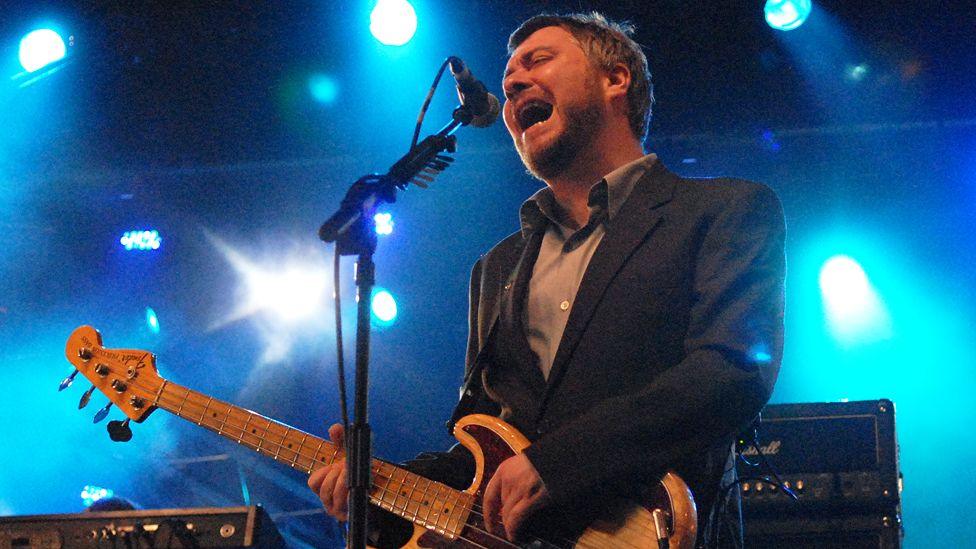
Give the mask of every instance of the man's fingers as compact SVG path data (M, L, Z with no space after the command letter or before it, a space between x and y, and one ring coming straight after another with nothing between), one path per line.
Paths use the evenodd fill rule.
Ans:
M313 471L310 475L307 484L314 493L318 494L322 484L328 472L328 468L323 467Z
M493 532L500 533L501 529L499 527L498 514L501 509L501 495L497 475L488 482L483 498L483 507L485 527L488 531Z
M344 467L336 481L332 499L335 510L334 516L340 520L345 521L348 513L348 495L349 493L347 480L348 476Z
M331 441L336 444L342 446L344 439L344 429L342 424L336 423L329 427L328 431L329 435Z
M531 507L530 500L523 499L506 509L502 519L506 538L511 541L515 541L517 533Z
M342 511L341 506L343 500L336 501L336 486L339 478L344 472L341 467L331 467L318 492L323 505L330 514L334 516L338 513Z

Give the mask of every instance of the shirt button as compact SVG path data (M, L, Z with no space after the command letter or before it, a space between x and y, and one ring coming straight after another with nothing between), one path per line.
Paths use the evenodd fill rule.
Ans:
M568 309L570 305L568 300L565 300L560 303L560 309L564 311L568 310Z

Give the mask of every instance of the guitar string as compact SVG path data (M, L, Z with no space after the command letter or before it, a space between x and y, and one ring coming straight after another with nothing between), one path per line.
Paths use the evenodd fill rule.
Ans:
M217 401L227 407L227 411L221 415L226 416L219 426L209 425L204 422L211 403L214 399L210 396L205 404L190 398L194 393L204 396L188 388L173 384L174 389L178 387L188 392L183 398L174 394L166 395L165 391L159 394L158 403L166 400L179 401L178 405L170 403L172 410L164 408L180 418L185 419L205 428L214 429L220 434L224 434L223 429L227 427L240 431L241 435L238 439L240 443L244 444L244 436L249 434L247 430L247 423L256 416L268 422L267 427L259 427L266 434L261 436L252 431L249 435L258 438L258 444L251 449L259 453L264 452L269 455L272 449L276 450L273 457L277 462L282 449L295 455L293 460L281 459L282 463L289 464L294 468L299 464L299 457L309 459L309 468L302 465L300 469L310 473L313 465L319 462L316 455L309 456L300 451L293 450L289 444L287 448L283 442L288 439L289 431L305 436L299 448L304 449L304 440L310 435L299 430L285 425L251 411L222 401ZM403 469L395 465L378 460L378 464L375 469L376 476L393 484L397 484L400 488L408 487L406 483L389 476L382 472L382 465L387 465L396 469ZM469 506L459 500L460 508L477 517L484 523L483 509L472 496ZM429 530L436 531L438 518L433 520L434 528L429 527L426 523L427 519L421 519L419 512L419 505L427 505L421 500L417 500L412 497L417 489L415 485L409 496L403 496L418 505L418 511L415 515L418 523ZM489 531L476 527L468 522L462 524L474 531L485 535L511 547L521 547L510 542L506 539L498 536ZM534 536L530 541L540 541L546 543L557 541L569 543L574 547L582 549L588 547L566 538L555 540L544 540ZM245 419L245 423L241 426L228 425L227 420L234 418L234 411L242 412L247 418L236 418ZM266 438L267 434L271 434L273 426L283 429L282 442L275 442ZM149 393L155 394L151 387L146 386L137 380L129 380L129 385L143 390ZM375 487L388 494L393 494L395 503L397 498L403 493L385 486L376 485ZM200 414L192 414L185 409L198 406L203 407ZM478 546L484 547L472 540L465 538L458 532L457 537ZM406 505L401 512L408 514L413 514ZM451 523L451 514L447 514L447 525ZM435 482L415 474L411 473L431 483ZM379 497L380 502L393 506ZM649 526L643 528L649 532L653 532ZM457 491L453 489L444 485L448 490ZM337 451L333 459L339 455ZM437 500L439 496L435 495L434 499ZM200 419L191 419L198 416ZM634 545L635 549L640 546Z

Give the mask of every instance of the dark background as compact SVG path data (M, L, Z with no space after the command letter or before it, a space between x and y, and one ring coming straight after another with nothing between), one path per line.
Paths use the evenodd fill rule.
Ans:
M0 515L80 511L84 485L106 486L146 507L237 506L247 497L266 506L292 546L336 544L336 526L321 514L303 476L160 412L134 428L134 441L118 445L89 420L104 398L76 414L76 402L87 383L57 394L54 387L71 369L63 358L64 341L75 326L91 323L102 331L107 346L153 350L162 376L320 435L338 414L331 304L323 303L317 319L289 325L266 311L235 316L247 299L243 275L221 250L229 249L271 274L299 262L326 273L332 250L316 241L315 232L357 176L386 169L408 146L417 111L439 64L447 55L459 55L499 95L507 35L522 20L540 11L592 10L635 22L654 74L656 102L648 148L681 175L732 175L767 182L782 197L788 222L787 350L774 402L893 398L898 408L906 547L956 546L976 535L968 510L974 502L974 361L976 157L975 17L972 3L819 1L806 25L788 33L772 30L762 18L762 3L622 2L416 1L418 31L405 47L382 46L368 32L371 1L242 3L7 2L0 20L0 413L5 423ZM485 130L461 129L455 164L426 192L412 187L391 206L396 231L379 242L379 284L397 295L397 323L373 332L372 411L376 454L396 461L451 442L442 424L453 404L463 365L469 267L481 253L517 227L517 206L540 185L526 175L500 122ZM824 261L839 253L860 261L888 317L883 330L844 339L830 329L817 279ZM18 88L17 43L26 32L49 24L73 39L63 68ZM157 228L164 244L154 253L126 253L117 242L124 230ZM457 98L442 84L428 113L425 135L445 123ZM314 75L331 77L339 92L332 103L317 102L308 89ZM342 287L348 336L353 334L353 291L348 279ZM147 305L158 313L162 331L153 335L144 322Z

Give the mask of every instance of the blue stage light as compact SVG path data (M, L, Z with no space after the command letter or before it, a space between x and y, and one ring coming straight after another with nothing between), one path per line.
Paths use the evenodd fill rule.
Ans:
M406 44L415 34L417 27L417 20L416 13L412 5L407 0L379 0L370 15L370 31L377 40L386 45L399 46Z
M375 320L381 325L389 325L393 323L397 315L397 305L395 300L391 293L383 289L378 289L372 293L371 309Z
M378 235L387 235L392 234L394 225L392 218L392 214L388 213L378 213L374 215L375 226L375 230Z
M308 85L310 94L316 101L326 104L332 103L337 99L339 91L337 82L332 78L323 74L313 74L309 79Z
M120 242L126 250L156 250L160 248L162 239L157 230L142 230L140 231L126 231L120 239Z
M768 24L773 28L778 30L787 31L795 29L804 23L810 14L812 7L811 0L767 0L764 8L765 18Z
M156 312L150 307L146 307L146 322L149 329L153 334L158 334L160 330L159 321Z
M95 502L104 498L112 497L114 494L113 490L91 485L85 485L80 495L82 498L84 506L87 507L91 506Z
M38 70L65 57L66 53L66 46L64 41L58 33L49 29L39 29L30 32L20 41L19 60L24 70L30 73Z

